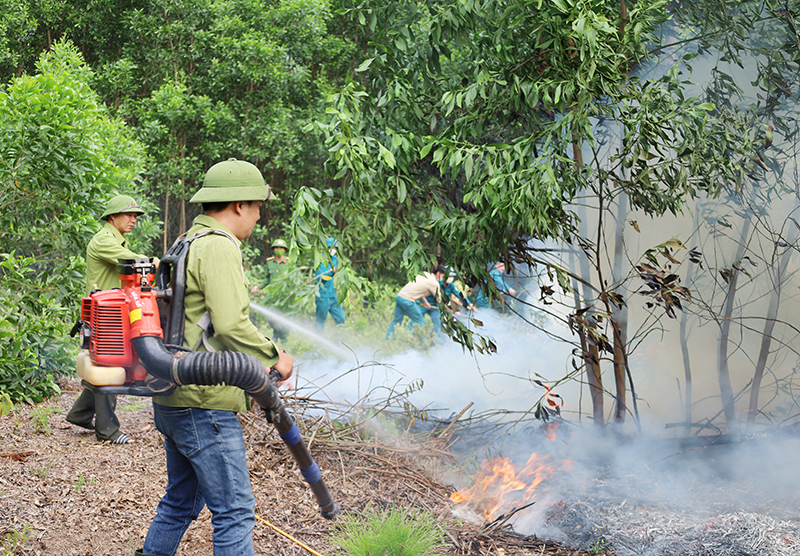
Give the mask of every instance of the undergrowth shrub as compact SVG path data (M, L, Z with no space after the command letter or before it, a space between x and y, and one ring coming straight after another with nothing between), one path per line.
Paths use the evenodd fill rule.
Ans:
M340 518L333 533L332 543L342 549L348 556L436 556L444 552L444 535L436 523L435 517L424 511L393 507L380 511L368 511L364 513L349 513Z
M68 333L78 314L82 288L82 261L74 258L62 266L47 271L37 269L35 259L0 252L0 390L8 395L13 402L38 403L61 391L55 380L74 371L77 343L69 338Z

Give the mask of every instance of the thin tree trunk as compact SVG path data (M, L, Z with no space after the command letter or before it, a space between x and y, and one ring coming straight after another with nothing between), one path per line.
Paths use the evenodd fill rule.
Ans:
M779 309L784 277L794 249L786 248L777 266L774 285L770 300L761 341L761 345L752 383L748 411L747 420L750 426L754 425L758 410L758 403L760 388L769 354L772 336ZM793 232L791 238L787 238L789 243L793 243L796 236L796 229L792 227Z
M162 253L166 253L168 249L169 220L170 213L169 202L169 191L165 192L164 215L163 243L162 246L163 248Z
M182 193L180 203L180 233L182 234L187 230L186 225L186 213L185 190L185 181L182 177L181 179Z
M586 366L587 380L589 387L592 403L593 419L596 426L603 427L605 424L603 390L599 353L596 344L592 343L587 340L587 335L585 330L580 330L580 336L581 344L583 351L584 362Z
M592 405L592 417L595 424L600 427L604 426L605 422L604 411L603 388L600 364L599 353L596 345L587 339L587 332L584 328L579 326L578 332L581 348L581 356L583 361L586 374L586 380L589 387L590 397ZM573 292L576 313L583 309L584 305L578 292L577 281L573 280ZM584 297L588 294L588 287L584 285L583 290Z
M778 312L781 293L781 285L779 281L775 286L771 296L761 341L761 345L752 383L751 388L747 419L750 425L754 424L758 409L758 404L759 392L770 349L771 338ZM778 278L780 281L780 273Z
M612 326L614 330L614 347L615 381L622 381L623 387L623 403L625 402L624 395L624 381L627 374L629 382L637 427L640 427L639 423L638 408L633 381L627 359L627 306L618 307L614 304L612 312ZM624 238L625 224L627 220L628 208L628 199L626 193L622 192L617 196L617 213L615 233L615 249L612 276L614 283L623 283L623 265L625 249ZM619 369L619 377L616 370Z
M688 346L688 339L686 333L688 313L683 311L681 317L679 329L679 335L682 358L684 368L685 390L685 402L684 411L685 433L688 437L691 433L693 396L692 385L693 387L690 357ZM687 272L686 283L691 284L694 268L692 264Z
M718 380L720 388L721 400L729 431L736 427L736 421L735 400L732 387L728 362L728 347L731 323L740 271L733 266L739 264L745 254L752 221L752 217L749 212L744 223L736 256L731 267L728 291L723 311L722 320L720 326L720 334L718 350Z
M613 362L616 394L615 403L615 423L620 424L624 424L627 407L626 401L625 364L624 351L618 323L612 318L611 322L613 337Z
M581 343L583 360L585 365L592 403L592 410L594 422L598 426L605 426L602 375L599 352L596 344L588 337L588 333L583 327L579 327L579 335ZM582 169L584 165L582 152L577 135L573 135L573 155L577 169ZM591 280L591 274L588 263L587 257L579 255L580 274L587 282ZM582 287L583 293L583 303L588 304L591 294L590 288L584 283ZM576 311L582 305L577 298L577 289L575 289L576 303ZM580 222L586 222L585 216Z

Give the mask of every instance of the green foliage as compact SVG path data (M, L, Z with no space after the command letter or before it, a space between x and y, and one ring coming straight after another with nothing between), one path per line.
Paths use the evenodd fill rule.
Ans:
M14 529L10 529L2 540L0 556L14 556L18 554L21 554L25 544L28 540L31 530L29 525L25 524L21 531Z
M48 476L55 462L54 460L45 466L35 468L30 470L30 474L31 473L37 476L42 479L46 479Z
M127 187L137 176L142 164L142 151L119 121L110 118L87 83L92 71L85 66L77 49L69 43L59 43L39 59L37 75L16 77L0 94L0 229L0 253L13 251L36 256L39 262L46 263L82 254L96 215L104 200L104 192Z
M256 265L251 267L248 272L251 278L251 285L259 286L259 292L251 296L253 301L267 307L276 309L286 314L308 314L314 312L314 301L315 285L312 274L308 268L295 266L288 264L277 276L273 276L269 284L264 284L266 272L266 265Z
M127 401L130 403L120 404L117 409L124 412L134 412L150 404L147 398L131 397L127 397Z
M72 372L77 349L67 336L76 315L75 311L83 289L83 262L74 258L64 266L55 267L53 274L38 274L33 267L35 262L33 258L0 253L0 363L0 391L7 393L14 402L38 403L60 391L54 379Z
M40 406L34 408L31 414L31 424L34 431L41 434L49 436L51 432L50 416L60 413L60 408L53 406Z
M54 378L73 372L75 348L65 335L74 321L83 290L85 264L82 258L87 242L100 225L96 219L106 198L118 190L129 192L143 165L143 150L122 123L110 116L88 84L93 75L77 48L68 42L58 42L38 59L36 76L23 75L13 79L0 93L0 274L0 388L15 402L37 403L60 391Z
M605 553L605 539L601 539L590 544L587 548L589 554L596 556L601 555Z
M0 391L0 417L10 414L13 409L13 403L10 397L6 392Z
M90 480L85 479L83 475L79 473L79 476L76 482L74 489L77 492L87 485L95 482L97 478L93 477L89 479Z
M378 259L406 269L410 277L437 257L485 281L487 266L499 258L521 265L538 263L527 243L532 239L570 239L576 235L576 217L569 205L585 192L604 199L627 190L631 205L653 215L681 211L685 199L703 190L714 196L722 186L747 176L757 168L753 134L746 134L746 119L718 112L712 103L687 96L678 66L661 77L640 77L647 64L647 48L659 44L655 29L667 20L666 2L635 3L622 21L619 1L567 1L539 3L534 11L526 1L495 2L370 2L342 13L360 22L365 54L356 79L329 97L328 118L314 127L327 138L330 174L345 185L332 196L325 219L340 213L353 237L370 237ZM610 159L599 151L617 125L622 130L623 142Z
M444 550L444 536L436 524L435 516L423 511L410 511L397 507L378 512L373 510L362 513L352 513L342 516L337 522L332 543L341 548L350 556L431 556L442 554Z

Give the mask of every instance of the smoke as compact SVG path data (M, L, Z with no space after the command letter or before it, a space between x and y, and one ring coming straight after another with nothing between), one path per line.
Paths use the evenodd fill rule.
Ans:
M780 537L800 542L800 536L786 520L796 515L796 500L800 494L800 474L796 473L796 462L800 460L800 440L789 434L755 434L741 437L683 436L683 428L665 428L676 417L660 407L676 406L677 393L664 387L678 371L662 336L645 345L631 363L641 400L642 434L630 425L598 429L588 418L588 393L569 362L573 346L511 317L487 310L475 315L485 324L479 332L491 336L499 351L490 355L472 354L448 340L426 351L413 350L389 355L374 347L345 346L347 354L298 361L297 394L331 401L345 412L389 404L397 411L408 411L407 401L431 418L446 423L472 403L453 428L451 450L465 458L464 468L442 479L457 491L471 486L483 460L506 457L526 480L522 470L534 454L551 467L525 508L518 493L512 493L496 515L513 514L508 521L517 532L560 541L585 550L602 547L620 554L654 556L664 554L779 554ZM535 408L546 392L541 384L548 384L564 400L561 416L546 423L534 418ZM391 419L368 419L368 432L391 442L404 433ZM719 548L725 542L743 544L760 542L761 549L750 552L697 552L689 543ZM462 517L479 515L480 511L468 502L453 505ZM550 318L543 324L569 340L569 330ZM558 422L553 441L547 437L545 427ZM718 400L708 402L709 413L719 412ZM715 341L695 336L692 344ZM713 353L707 364L715 365Z
M518 416L529 414L546 391L533 380L555 383L568 372L566 358L571 348L521 323L518 319L503 317L491 310L484 310L474 315L485 324L478 332L494 339L498 349L496 354L469 353L448 338L427 351L410 350L399 354L385 355L373 347L353 348L359 367L354 371L353 356L350 361L320 360L304 362L297 387L324 388L324 394L332 400L354 405L368 395L374 402L391 392L411 390L406 399L419 409L427 411L431 417L445 418L472 403L470 414L497 411ZM579 396L577 386L573 383L570 387Z

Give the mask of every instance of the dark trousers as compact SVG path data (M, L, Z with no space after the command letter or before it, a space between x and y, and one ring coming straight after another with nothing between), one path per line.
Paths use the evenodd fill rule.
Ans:
M94 417L94 428L97 439L103 441L114 441L119 435L120 424L115 414L117 395L97 394L85 387L76 400L66 418L67 422L86 428L92 428L92 421Z

